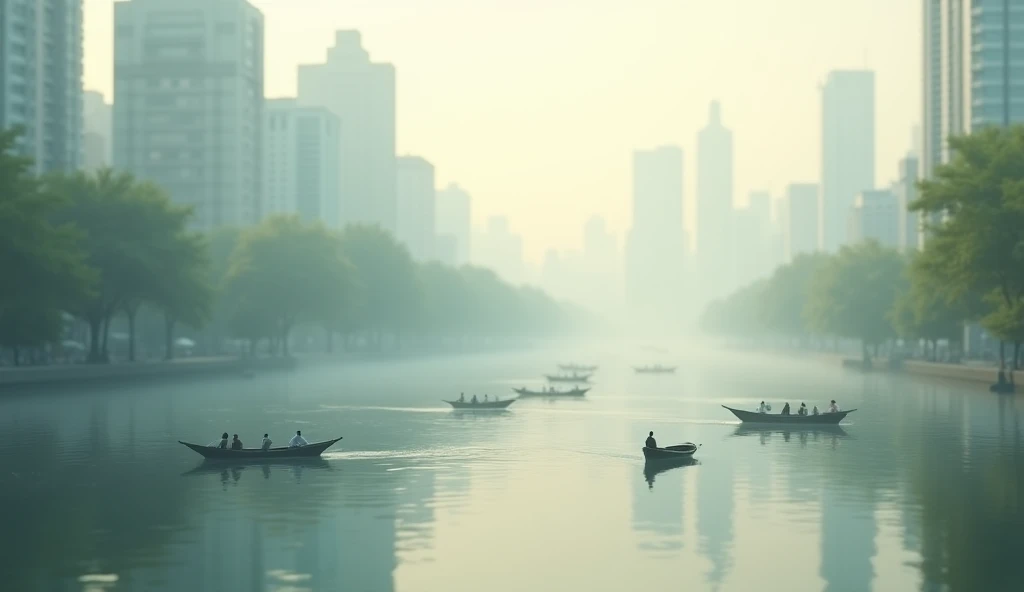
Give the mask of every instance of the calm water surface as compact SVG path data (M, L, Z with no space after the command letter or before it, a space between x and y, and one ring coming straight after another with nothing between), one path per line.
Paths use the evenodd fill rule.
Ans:
M528 591L715 590L858 591L943 590L994 591L1024 590L1024 458L1021 429L1023 403L968 387L881 375L861 376L819 363L740 355L620 353L596 350L587 355L546 352L317 367L270 375L75 393L41 393L0 399L1 590L175 590ZM265 431L282 444L297 428L313 441L343 435L345 439L316 463L211 467L175 440L208 443L226 429L254 447ZM560 360L600 363L594 388L585 400L521 400L503 414L460 414L439 402L462 391L510 396L512 386L533 385ZM841 431L743 431L721 404L753 409L761 401L824 406L834 396L844 408L859 407ZM688 441L700 443L699 464L657 472L646 469L640 450L649 429L662 445ZM634 375L630 364L680 363L676 376Z

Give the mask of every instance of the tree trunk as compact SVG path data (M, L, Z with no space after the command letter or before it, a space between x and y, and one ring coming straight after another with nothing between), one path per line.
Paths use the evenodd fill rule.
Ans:
M1016 340L1014 343L1013 364L1012 369L1016 371L1019 367L1020 352L1020 348L1021 342Z
M15 367L20 366L20 350L18 346L12 346L12 353L13 363Z
M999 353L1000 367L1001 369L1005 367L1005 341L1000 340Z
M88 318L89 330L90 335L89 340L90 341L89 352L87 359L88 363L98 363L102 362L101 344L102 322L102 318L97 315L93 315Z
M326 338L326 353L334 353L334 331L328 327Z
M282 329L280 338L281 350L283 357L287 357L290 355L289 344L289 334L291 329L290 325L285 325Z
M106 315L103 320L101 334L101 359L105 362L109 361L109 347L108 349L111 315Z
M176 323L176 319L170 315L165 313L165 360L173 360L175 356L174 347L174 330Z
M135 329L136 323L136 317L138 310L138 305L133 306L128 306L125 311L128 323L129 338L128 347L128 358L130 362L134 362L136 359L136 333Z

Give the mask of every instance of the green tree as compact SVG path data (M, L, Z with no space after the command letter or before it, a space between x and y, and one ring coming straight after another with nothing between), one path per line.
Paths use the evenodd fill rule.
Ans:
M807 309L808 319L813 328L823 334L858 339L862 342L865 362L870 362L869 346L877 346L895 336L891 313L899 294L905 290L906 278L905 271L906 261L897 251L879 246L875 241L851 246L844 246L812 280L809 304Z
M791 263L778 268L769 279L757 304L760 310L760 320L766 330L773 333L802 341L812 333L806 314L812 280L828 262L828 256L820 253L798 255Z

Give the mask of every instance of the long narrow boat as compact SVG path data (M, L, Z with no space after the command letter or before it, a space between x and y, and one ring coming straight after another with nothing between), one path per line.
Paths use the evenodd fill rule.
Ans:
M807 426L837 424L856 409L825 414L801 416L795 414L787 415L753 412L736 409L723 405L727 409L743 422L753 424L782 424L798 426L803 425Z
M646 460L682 460L692 458L699 447L700 446L692 443L685 443L683 444L670 446L662 448L651 448L644 446L642 450Z
M564 364L559 364L559 369L563 371L570 372L592 373L599 369L597 365Z
M182 444L208 459L227 460L281 459L318 457L328 448L343 438L342 437L322 442L314 443L299 447L287 447L271 448L267 450L250 448L246 448L239 450L225 449L188 443L183 441L178 442Z
M575 387L568 390L532 390L525 388L513 388L513 391L524 397L583 397L591 388L585 388Z
M478 401L474 403L470 401L455 401L443 400L450 405L455 409L462 410L496 410L505 409L515 402L515 398L510 399L494 401Z
M553 382L564 382L583 383L587 383L592 375L592 373L579 374L575 373L568 375L545 375L548 381Z
M670 367L658 365L653 366L634 367L635 373L646 374L660 374L675 373L678 367L672 366Z

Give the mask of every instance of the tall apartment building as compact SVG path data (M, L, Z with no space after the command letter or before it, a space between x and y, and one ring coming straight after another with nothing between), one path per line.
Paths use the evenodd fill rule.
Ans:
M870 190L861 192L855 197L854 203L848 211L848 244L856 244L868 241L875 241L885 247L898 248L900 233L899 224L901 220L896 196L889 190Z
M339 205L340 199L340 186L337 165L340 147L340 124L336 116L325 108L299 106L295 99L275 99L266 101L264 108L263 151L262 171L263 177L263 202L262 213L264 217L277 214L297 214L305 221L319 221L329 228L338 229L340 225Z
M785 199L785 213L783 225L784 254L786 262L792 262L795 257L802 253L810 253L818 251L819 198L819 187L815 184L791 184L787 187Z
M429 260L435 258L435 226L436 204L435 171L434 165L420 156L405 156L397 158L397 238L405 244L414 258L418 260Z
M23 134L19 141L22 153L34 159L37 171L70 171L79 167L82 155L83 113L82 61L83 27L82 0L2 0L0 4L0 129L23 127Z
M453 265L463 265L469 262L474 254L471 243L471 211L472 199L468 192L456 184L451 184L436 193L435 225L439 243L444 244L445 252L451 256L449 261Z
M81 166L86 170L93 171L101 168L108 167L112 164L112 140L113 120L112 105L107 103L103 94L96 91L86 91L83 96L83 129Z
M260 170L262 164L264 27L263 14L245 0L135 0L115 3L114 76L114 166L161 185L175 202L194 207L193 226L199 229L249 225L261 219L262 177Z

